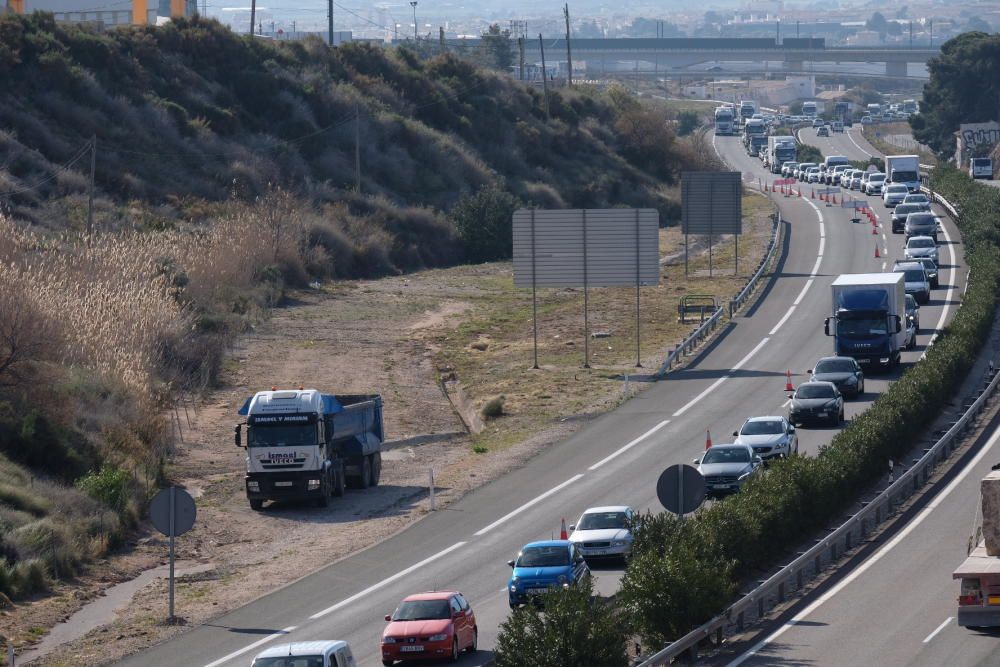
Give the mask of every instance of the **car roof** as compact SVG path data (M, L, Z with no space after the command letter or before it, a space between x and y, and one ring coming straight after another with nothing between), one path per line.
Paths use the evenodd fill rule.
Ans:
M572 544L569 540L546 540L542 541L539 541L527 543L522 547L522 551L527 548L540 547L556 547L558 546L567 547Z
M583 514L613 512L622 512L631 511L631 507L624 505L617 506L608 506L594 507L584 510Z
M929 236L911 236L907 241L907 245L912 241L916 240L929 241L933 242L934 241L933 237Z
M836 388L832 382L815 380L810 380L810 381L802 383L796 388L799 389L806 386L827 386L831 388Z
M459 593L456 591L444 590L442 591L432 591L413 594L406 597L403 601L438 600L444 600Z
M315 655L322 655L329 651L334 651L340 648L348 646L346 642L341 640L324 640L322 641L309 641L280 644L257 654L255 658Z
M837 361L844 360L853 361L854 359L853 357L843 356L827 356L817 360L817 364L821 362L830 361Z
M709 450L714 449L724 449L741 448L745 448L749 447L749 445L733 443L723 443L721 444L715 444L710 447Z
M784 419L780 416L759 416L748 418L745 423L753 422L770 421L775 421Z

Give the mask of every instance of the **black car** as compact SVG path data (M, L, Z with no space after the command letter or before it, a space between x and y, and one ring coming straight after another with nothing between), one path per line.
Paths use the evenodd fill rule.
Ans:
M923 257L919 258L914 258L913 261L917 261L923 264L932 289L937 289L939 286L939 282L938 267L933 258L927 257Z
M898 204L893 210L891 217L891 225L892 233L900 233L904 231L907 216L911 213L923 212L922 206L915 204Z
M912 294L905 294L905 312L907 321L912 322L915 328L919 331L919 306Z
M794 425L801 423L820 421L825 421L832 425L838 425L844 420L844 403L842 395L833 383L827 382L810 381L802 384L796 389L791 399L788 421Z
M864 393L864 375L860 366L854 358L834 356L819 359L814 368L809 371L812 375L811 382L829 382L835 385L842 395L856 398Z

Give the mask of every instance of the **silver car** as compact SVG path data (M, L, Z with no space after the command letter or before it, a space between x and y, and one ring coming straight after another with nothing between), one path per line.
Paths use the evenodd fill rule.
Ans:
M795 427L787 422L785 418L778 416L762 416L747 419L738 431L732 433L736 437L735 444L745 444L751 446L755 454L761 457L765 462L770 459L790 456L798 453L798 438L795 432Z
M888 184L883 187L883 192L882 197L884 205L888 208L892 208L901 203L909 193L907 186L903 184Z
M795 169L799 164L798 162L790 161L783 164L781 168L781 175L786 177L791 176Z
M932 259L937 264L939 260L939 253L937 245L933 238L928 236L913 236L908 239L904 251L904 258L909 259L914 259L928 257Z
M931 212L931 202L927 196L922 193L913 193L906 196L901 203L919 205L924 211Z
M762 465L762 459L754 453L750 445L740 444L720 444L711 447L705 451L701 458L693 460L706 482L706 495L711 498L738 492L746 481L759 471Z
M820 167L813 167L808 170L806 177L806 181L809 183L818 183L820 179Z
M886 178L886 175L882 173L874 173L870 175L865 184L864 193L871 196L880 195Z
M576 543L578 550L585 559L606 558L618 558L627 560L631 554L633 540L632 529L634 518L634 510L627 506L603 506L586 509L576 523L569 526L570 532L569 541Z
M925 271L922 264L918 262L903 262L895 265L893 269L893 273L904 273L905 293L913 295L918 304L926 304L929 300L931 287Z
M908 213L905 219L904 228L904 233L906 237L919 236L930 236L937 242L938 226L938 222L936 216L932 213L923 211ZM902 206L911 206L916 205L904 203Z
M851 178L849 186L850 190L860 190L862 186L863 178L865 172L858 170L854 170L851 175Z

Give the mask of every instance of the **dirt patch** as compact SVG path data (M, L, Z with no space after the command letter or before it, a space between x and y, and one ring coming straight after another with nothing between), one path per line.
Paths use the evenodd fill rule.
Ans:
M683 293L713 293L723 302L739 290L761 257L771 230L769 204L761 197L747 197L739 276L734 274L732 239L717 240L713 248L714 270L709 278L707 251L690 251L689 278L685 280L680 230L661 230L661 250L671 259L663 265L660 285L642 288L640 319L643 369L635 369L635 291L630 289L590 289L590 330L610 335L587 340L589 369L583 369L582 290L541 290L539 301L539 369L533 370L531 291L514 289L510 263L458 267L372 281L343 282L296 295L267 322L242 340L225 361L224 386L177 414L178 444L167 466L171 478L198 498L199 519L194 529L178 540L178 557L190 562L214 564L213 576L187 577L177 586L177 612L188 626L205 621L403 529L427 511L427 480L432 467L437 484L436 501L443 506L519 465L542 448L565 437L623 399L626 375L635 391L663 357L693 326L677 322L676 304ZM377 392L383 395L388 446L379 488L351 491L326 509L288 504L252 512L243 494L244 451L234 446L232 432L237 410L256 389L305 385L341 393ZM25 645L107 587L161 563L167 554L162 540L149 534L130 546L128 554L99 565L79 582L58 587L54 596L0 612L0 633ZM39 664L100 665L183 630L166 624L166 583L157 579L120 612L117 620L50 652ZM459 413L474 422L485 400L504 395L503 416L481 421L471 436ZM283 568L258 567L280 559ZM444 387L456 388L451 399Z

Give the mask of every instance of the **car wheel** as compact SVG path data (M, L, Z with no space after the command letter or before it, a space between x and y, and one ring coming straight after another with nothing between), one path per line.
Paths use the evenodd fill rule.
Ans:
M862 380L859 386L858 393L858 397L862 396L865 392L865 387L864 380Z
M457 636L453 638L452 652L451 657L451 662L457 662L459 658L459 654L460 654Z
M474 627L473 629L472 640L468 650L471 653L475 653L478 648L478 628Z
M250 499L249 502L250 508L254 511L261 511L263 507L263 499Z
M394 660L384 660L383 658L382 663L385 667L390 667L394 664Z

